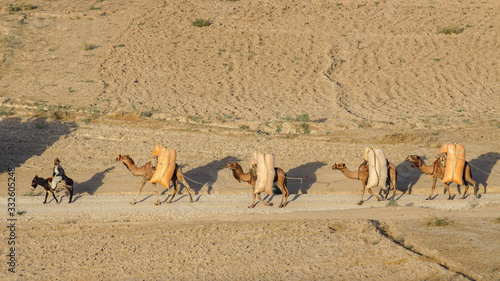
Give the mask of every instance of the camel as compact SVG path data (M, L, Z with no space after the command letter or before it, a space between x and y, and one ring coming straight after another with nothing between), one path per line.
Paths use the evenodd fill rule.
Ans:
M355 171L350 171L346 168L345 163L338 163L340 164L335 163L332 167L333 170L338 170L342 171L345 176L351 179L357 179L362 181L362 193L361 200L356 204L361 205L364 203L363 199L365 190L369 175L368 165L365 160L359 167L357 172L353 172ZM397 187L397 175L396 166L392 163L388 161L388 173L389 175L387 179L389 185L389 189L388 189L386 194L385 199L387 199L390 192L390 187L392 184L393 190L393 197L394 199ZM380 197L372 192L371 188L368 188L368 192L377 198L378 201L382 201Z
M46 203L49 191L52 194L57 204L59 202L56 197L50 185L52 178L45 179L37 176L36 174L34 178L32 181L31 188L33 192L38 185L39 185L43 187L45 191L45 201L42 203L44 204ZM67 178L62 181L65 185L66 190L66 194L69 198L68 204L72 202L73 194L73 181L71 178Z
M432 200L432 196L435 189L435 186L438 178L443 178L444 176L445 168L442 163L441 156L437 158L435 162L431 165L426 165L423 161L420 156L416 155L409 155L406 159L406 161L413 162L412 167L418 167L422 173L427 174L433 177L433 183L430 196L425 200ZM462 177L463 181L465 185L465 191L462 197L464 199L468 190L469 186L468 182L472 183L474 190L474 195L477 197L476 181L472 180L471 169L470 165L466 160ZM444 184L449 195L448 201L453 199L451 195L448 183L444 183Z
M150 161L140 168L136 166L132 158L128 155L119 155L116 159L116 161L121 161L134 176L138 176L142 177L141 184L136 195L131 204L134 205L146 182L150 180L157 169L152 165ZM190 187L186 181L179 166L176 163L175 170L173 176L171 180L174 185L174 192L171 198L167 203L171 203L178 191L178 182L183 183L187 190L190 198L190 202L193 202L192 196L190 192ZM157 196L157 200L155 205L160 205L159 195L157 190L156 183L152 183L154 189Z
M252 185L253 191L255 190L256 176L256 166L255 164L248 173L244 173L242 168L240 164L235 162L236 163L229 163L225 167L231 169L236 180L246 182L247 185ZM286 174L282 168L276 167L275 170L275 177L273 182L276 182L278 187L281 191L283 196L280 204L279 208L285 207L287 204L287 199L289 195L289 192L287 188ZM255 201L256 195L265 206L270 206L271 204L262 200L260 192L256 194L253 192L253 200L251 204L247 207L252 209L255 205Z

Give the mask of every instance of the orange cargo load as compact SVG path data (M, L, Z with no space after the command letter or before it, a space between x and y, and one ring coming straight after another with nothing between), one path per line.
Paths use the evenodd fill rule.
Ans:
M162 146L157 145L153 151L153 156L158 156L158 164L155 172L152 177L150 181L152 183L159 183L169 189L171 179L175 170L176 151L172 148L166 148Z
M447 156L446 157L445 172L442 181L443 183L454 182L460 185L463 185L462 177L465 164L465 149L463 145L457 145L452 143L448 143L441 146L440 153L446 152Z

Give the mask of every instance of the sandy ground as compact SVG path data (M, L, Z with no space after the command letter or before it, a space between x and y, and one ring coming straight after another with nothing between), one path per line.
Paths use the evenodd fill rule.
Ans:
M16 204L17 274L10 274L5 261L0 268L1 280L110 280L202 279L206 280L273 279L496 280L500 279L499 247L500 189L500 55L499 48L500 8L497 1L357 1L207 1L96 1L72 0L23 2L11 0L0 3L0 183L1 209L8 210L8 168L15 168ZM127 154L140 166L151 160L151 151L157 142L175 148L179 164L193 192L195 203L189 203L185 186L172 205L164 203L173 192L160 187L162 206L154 206L154 189L147 183L136 206L129 205L140 183L115 157ZM247 172L251 154L256 151L274 154L276 165L287 173L290 205L279 210L280 195L272 196L272 208L259 203L250 210L251 189L233 178L225 164L238 161ZM477 186L478 199L471 188L463 201L464 186L451 185L452 200L446 200L444 185L438 180L432 201L426 201L433 181L405 160L408 155L419 154L427 164L433 164L441 144L448 142L463 143ZM352 171L358 169L364 147L379 147L398 168L397 207L364 194L365 203L359 207L361 183L331 169L333 163L344 163ZM75 181L75 203L55 203L52 199L43 206L43 189L29 190L33 176L50 177L52 162L58 156L68 175ZM9 231L1 231L0 252L5 257L9 250ZM193 26L195 19L208 20L210 26ZM374 188L374 192L385 196L385 189ZM2 210L0 218L7 222L7 212ZM432 226L436 222L450 222L445 226ZM458 31L446 35L444 29Z
M362 206L352 204L358 197L351 195L294 195L287 208L277 209L279 195L271 199L275 206L269 207L258 204L253 210L246 207L250 200L250 195L198 195L192 204L185 194L172 203L155 206L154 196L141 196L135 207L129 204L130 196L116 195L78 196L73 204L51 202L43 206L40 197L19 197L18 209L26 213L17 216L16 243L18 257L17 278L24 280L41 279L65 280L114 279L137 280L182 279L224 280L245 279L276 280L332 279L347 280L373 279L382 280L495 280L500 278L498 234L500 230L498 215L500 195L483 195L480 200L473 198L449 201L444 198L427 201L423 195L403 196L398 201L398 206L386 207L386 202L369 201ZM3 280L14 280L13 275L5 272L0 275ZM446 226L427 225L437 220L447 222ZM2 209L6 205L2 199Z

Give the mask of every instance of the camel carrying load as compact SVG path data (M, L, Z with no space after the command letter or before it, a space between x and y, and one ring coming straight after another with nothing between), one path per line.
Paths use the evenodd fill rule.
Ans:
M463 185L463 175L465 164L465 149L463 145L450 143L444 143L441 148L439 155L445 159L444 164L445 169L444 176L442 180L443 183L454 182L460 185Z
M176 153L175 149L171 148L167 148L163 146L156 145L152 153L152 157L158 156L158 162L157 167L151 179L150 178L150 183L159 183L168 189L169 189L169 184L171 180L175 170L176 164L175 165L176 157Z
M370 188L378 186L385 189L387 180L387 159L383 151L380 149L366 147L364 151L363 156L364 161L368 162L369 175L366 188Z
M256 170L257 177L255 185L254 194L259 194L257 193L265 192L270 195L273 195L273 184L276 174L274 164L274 156L271 154L267 154L254 152L253 156L250 163L252 169L256 163L257 167L257 172Z

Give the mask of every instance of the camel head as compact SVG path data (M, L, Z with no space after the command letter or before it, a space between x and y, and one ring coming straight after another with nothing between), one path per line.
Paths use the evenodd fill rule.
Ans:
M129 155L123 155L122 157L121 153L116 159L116 161L124 161L131 158L130 157Z
M232 163L228 163L225 167L226 168L230 168L228 169L235 170L239 168L237 167L241 168L241 166L236 162Z
M340 164L335 163L332 167L333 170L341 170L346 168L345 163L338 163Z
M414 163L410 166L415 167L416 167L421 163L421 159L420 156L416 155L410 155L406 158L406 162L407 161Z

